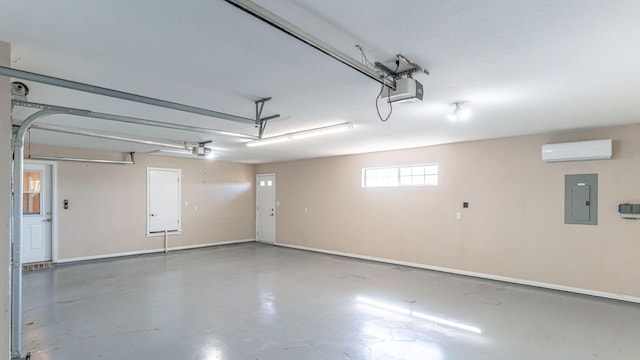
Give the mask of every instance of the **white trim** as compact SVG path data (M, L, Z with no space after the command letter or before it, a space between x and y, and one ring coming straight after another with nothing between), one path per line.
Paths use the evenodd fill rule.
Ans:
M181 169L169 168L147 167L147 187L146 191L147 195L146 205L146 232L148 237L152 233L150 230L150 223L149 219L150 215L150 175L151 171L160 171L173 172L177 173L178 179L178 199L177 203L178 215L178 229L173 233L177 232L181 233L183 229L182 228L182 219L181 215L182 211L182 173Z
M83 261L105 259L119 257L138 255L164 252L164 248L158 248L156 249L140 250L136 251L117 253L105 254L71 258L60 259L54 263L66 263ZM171 251L192 249L225 245L244 243L251 242L255 242L255 239L244 239L240 240L236 240L212 243L201 244L182 246L171 247L167 249Z
M308 247L281 243L275 244L272 245L302 250L322 253L359 259L405 266L441 272L499 281L548 289L593 296L636 303L640 303L640 298L626 295L606 292L586 289L567 286L541 282L488 274L435 266L376 257L341 252Z
M264 240L257 240L256 238L255 242L262 244L271 245L276 245L275 240L274 242L262 241ZM312 250L311 250L309 251L314 251ZM278 244L277 245L281 245L279 244Z
M52 210L53 214L52 219L52 260L53 262L57 261L58 257L58 218L59 220L58 208L63 209L59 211L64 211L63 207L58 207L58 185L57 181L58 175L58 171L57 162L51 162L51 172Z
M164 236L164 232L154 232L152 233L146 233L145 236L150 237L155 237ZM171 231L167 232L168 237L169 236L178 235L182 235L182 230L178 230L174 231Z

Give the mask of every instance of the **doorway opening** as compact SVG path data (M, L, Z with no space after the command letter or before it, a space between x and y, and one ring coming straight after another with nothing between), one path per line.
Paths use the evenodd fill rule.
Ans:
M54 211L54 202L56 190L55 185L55 163L26 161L23 170L23 190L22 237L21 261L28 266L39 266L34 264L50 263L56 260L57 250L54 239L56 219Z

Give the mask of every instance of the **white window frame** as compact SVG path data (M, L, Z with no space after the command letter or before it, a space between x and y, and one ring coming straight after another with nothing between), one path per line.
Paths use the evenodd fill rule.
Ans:
M384 188L407 187L425 187L438 186L439 178L439 164L435 163L428 163L424 164L418 164L362 168L362 188ZM427 182L427 177L435 177L435 181ZM376 175L367 177L368 172L376 172ZM433 168L435 168L435 172L432 172ZM373 181L368 183L368 179Z

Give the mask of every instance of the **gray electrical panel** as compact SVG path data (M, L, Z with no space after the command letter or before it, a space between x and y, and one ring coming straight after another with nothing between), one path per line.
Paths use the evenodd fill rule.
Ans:
M571 175L565 175L565 224L578 224L597 225L598 191L598 174L573 174Z

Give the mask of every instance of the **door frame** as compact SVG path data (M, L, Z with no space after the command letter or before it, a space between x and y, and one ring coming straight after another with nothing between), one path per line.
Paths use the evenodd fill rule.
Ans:
M58 173L57 162L53 161L34 160L24 159L24 166L25 170L30 165L46 165L51 166L51 185L50 190L52 214L51 231L51 260L53 263L57 263L59 259L58 250L58 213L59 209L58 204L58 185L57 181L58 177Z
M277 180L276 173L262 173L260 174L256 174L255 182L256 192L255 211L256 217L256 221L255 230L254 234L256 234L256 242L259 242L269 244L276 244L277 242L276 232L277 232L276 222L278 210L277 209L278 202L277 201ZM262 241L258 240L257 232L259 229L259 222L260 220L258 206L258 193L260 188L258 185L258 176L273 176L276 186L273 187L274 195L274 209L276 209L274 217L273 236L273 242Z
M178 212L178 230L172 230L167 233L174 235L178 234L182 234L183 229L182 226L182 180L182 169L176 168L147 167L146 180L146 195L147 193L146 202L146 236L151 237L164 236L164 232L150 232L150 207L151 189L150 185L151 177L151 171L164 171L173 172L177 173L178 177L178 202L177 206Z

